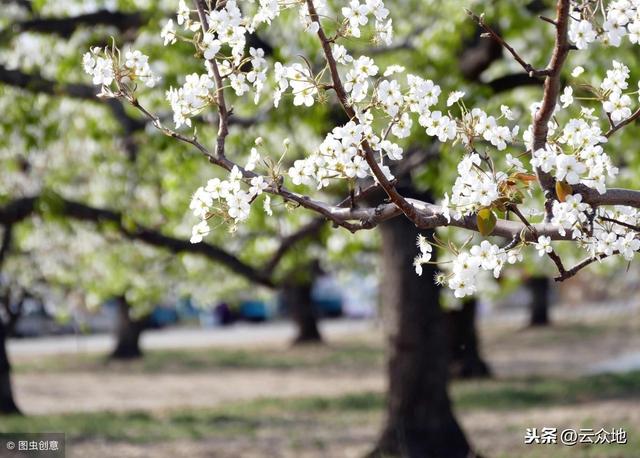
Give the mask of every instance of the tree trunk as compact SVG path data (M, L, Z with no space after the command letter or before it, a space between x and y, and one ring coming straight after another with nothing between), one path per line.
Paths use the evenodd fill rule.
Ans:
M476 317L477 299L474 297L470 299L464 300L460 309L447 312L447 317L451 352L450 373L453 378L477 378L488 377L491 375L489 367L483 359L480 353L476 324Z
M118 301L116 331L116 346L110 356L111 359L130 359L142 357L142 352L140 346L140 336L146 325L146 320L135 320L130 317L130 307L125 298L119 298Z
M549 311L550 305L550 279L545 276L535 276L528 279L527 284L531 294L530 315L530 326L546 326L550 325Z
M294 345L312 343L319 343L323 341L318 326L317 315L311 297L311 291L312 285L309 283L301 283L303 284L289 285L283 290L284 300L289 310L290 315L297 327L297 335L293 342Z
M375 449L369 456L376 457L399 456L413 458L466 458L475 456L453 414L447 390L448 366L447 338L444 315L439 302L439 289L434 282L435 267L425 264L422 278L417 276L412 265L417 249L414 243L419 232L414 225L404 217L397 217L381 225L383 274L381 288L382 307L390 348L388 363L389 391L387 398L386 422Z
M19 414L21 413L14 400L11 381L11 367L6 348L7 330L3 321L0 317L0 414Z

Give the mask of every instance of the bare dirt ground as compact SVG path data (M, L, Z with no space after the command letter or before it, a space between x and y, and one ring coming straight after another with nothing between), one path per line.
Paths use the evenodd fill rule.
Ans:
M375 441L381 417L377 415L370 418L356 418L346 427L346 421L333 424L329 421L317 422L299 422L286 428L276 425L262 427L257 435L249 437L214 438L206 440L181 440L140 445L123 442L94 441L74 444L71 450L71 457L119 457L136 458L159 457L220 458L261 458L266 457L291 458L359 458L365 455ZM600 425L640 424L640 401L606 401L579 405L496 413L492 411L469 412L459 415L462 426L477 450L491 457L515 458L529 456L533 448L523 445L523 436L527 427L548 425L560 428L578 428L595 420ZM555 458L553 449L538 449L536 457ZM599 456L577 451L575 457ZM638 457L627 450L627 454L618 456Z
M155 412L180 408L196 409L264 398L297 398L309 396L333 397L364 392L383 392L385 385L383 366L377 363L368 367L346 368L235 369L188 371L173 371L166 373L128 373L121 368L111 371L25 371L16 373L14 385L19 403L26 413L34 415L56 413L141 410ZM252 433L197 439L183 438L140 444L119 440L83 440L71 443L70 456L88 458L119 457L194 457L247 458L258 457L345 458L362 456L374 441L382 420L381 411L348 412L338 418L285 413L283 420L262 422ZM577 318L560 319L549 329L523 329L518 323L482 324L483 352L499 379L544 374L557 378L572 377L591 372L597 363L640 350L640 314L633 312L621 318L600 317L595 323ZM498 411L487 409L460 411L458 416L472 443L480 450L493 457L544 456L526 454L521 442L526 428L536 426L574 427L609 425L640 425L640 398L600 400L556 406ZM382 350L382 334L375 328L368 327L348 336L335 336L335 341L360 341ZM266 347L281 352L288 351L284 342L270 342Z
M264 397L334 396L365 391L383 391L386 386L382 367L377 365L373 367L341 370L307 368L286 370L262 369L228 369L212 372L183 372L152 374L129 374L121 367L115 372L31 372L15 374L15 387L18 400L25 411L31 414L41 414L109 410L165 409L183 407L213 407L225 402L247 400ZM497 377L508 377L534 375L552 375L558 377L570 377L588 373L598 364L640 349L640 314L635 313L622 320L604 321L590 325L578 322L562 322L545 329L526 329L512 325L485 325L482 330L483 350ZM336 337L334 341L357 340L382 348L382 337L379 329L371 327L346 337ZM287 352L285 343L269 343L274 352Z
M383 391L384 379L380 373L358 373L332 374L330 380L313 371L241 370L225 370L217 373L149 374L115 374L77 373L17 374L15 380L17 398L24 411L30 414L44 414L99 411L107 410L118 411L210 407L218 406L226 402L245 401L263 397L280 398L314 396L334 396L365 391Z

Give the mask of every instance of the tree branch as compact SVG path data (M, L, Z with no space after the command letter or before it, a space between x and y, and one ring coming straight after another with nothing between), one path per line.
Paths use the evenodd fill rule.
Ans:
M229 112L226 105L223 82L221 76L217 63L214 58L208 61L211 67L216 87L216 101L218 108L218 115L219 119L218 126L218 130L215 153L218 159L225 157L225 144L226 138L229 132L228 125ZM195 0L195 1L203 32L207 33L209 29L207 14L207 9L204 0Z
M137 29L145 24L145 17L139 12L126 13L118 11L103 10L105 9L94 12L70 17L42 17L26 21L16 23L11 27L12 31L17 32L29 31L43 33L49 33L56 34L64 38L70 37L74 31L81 27L87 26L106 25L114 27L122 32L133 29Z
M530 64L524 60L512 46L511 46L497 33L487 24L485 22L483 17L475 14L469 10L466 10L467 14L498 43L508 51L513 57L523 68L530 77L539 76L545 76L549 74L549 69L541 70L537 70Z
M2 236L2 240L0 243L0 272L2 269L2 267L10 249L11 244L12 240L13 226L12 222L4 225L4 228Z
M608 255L598 255L600 256L590 257L585 259L570 269L568 270L561 271L559 275L553 279L558 282L566 280L574 276L581 270L585 268L594 262L602 260L609 257ZM615 250L611 256L618 255L619 251Z
M335 59L333 55L330 42L325 33L314 5L313 0L306 0L308 11L312 22L315 22L318 26L317 34L320 40L327 63L333 84L333 88L348 117L358 123L356 114L353 108L349 103L347 94L342 84ZM394 204L413 222L417 224L420 222L420 218L415 209L396 189L394 185L386 177L375 159L373 150L367 141L363 141L362 145L367 163L376 179Z
M616 125L612 125L612 127L604 134L608 138L612 136L612 135L623 127L629 124L634 121L640 117L640 108L639 108L629 117L622 121L618 124Z
M224 250L208 243L193 244L188 241L165 235L158 231L136 223L124 223L125 218L122 213L106 209L95 208L82 203L60 198L56 211L65 216L77 220L97 223L112 222L120 234L131 240L138 240L153 246L166 249L174 253L189 253L201 255L211 260L221 263L236 273L250 280L265 286L275 286L268 273L260 272ZM15 200L4 207L0 207L0 223L7 225L14 224L27 218L32 214L40 211L37 202L39 197L29 197Z
M545 148L547 141L548 123L552 116L556 105L561 83L560 78L561 70L570 49L568 38L568 25L570 9L570 0L558 0L556 12L556 36L554 48L547 70L547 74L544 84L543 96L541 105L535 115L533 125L533 151ZM555 197L555 179L548 173L536 168L536 175L545 194L546 220L550 219L552 202Z

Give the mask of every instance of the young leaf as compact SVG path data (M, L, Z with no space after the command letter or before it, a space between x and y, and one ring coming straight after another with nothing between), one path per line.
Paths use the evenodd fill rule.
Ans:
M490 235L493 230L496 226L497 220L495 213L489 208L484 208L477 212L477 226L479 231L481 235L485 236Z

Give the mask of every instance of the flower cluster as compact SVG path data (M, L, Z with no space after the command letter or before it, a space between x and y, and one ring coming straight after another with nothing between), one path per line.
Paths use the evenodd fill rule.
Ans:
M571 185L580 183L597 190L603 194L606 190L606 178L614 178L618 172L617 167L613 166L610 158L604 151L601 145L607 142L607 138L603 135L597 120L577 118L569 120L555 140L532 154L531 165L547 173L552 173L558 180L562 180Z
M480 275L484 271L488 271L492 272L495 278L498 278L504 265L507 264L513 264L522 260L522 255L519 249L506 250L485 240L478 245L473 245L469 251L463 251L457 254L452 263L451 271L449 275L443 276L443 282L446 281L449 288L453 290L455 297L462 298L477 292Z
M191 243L199 243L210 231L208 221L213 215L232 219L234 224L244 221L249 217L252 201L269 187L269 183L260 175L253 176L249 181L250 185L248 190L242 189L242 184L245 180L242 171L235 165L226 181L215 178L209 180L206 186L198 188L191 199L190 208L195 216L200 218L200 222L193 227L192 232ZM266 200L264 205L266 213L270 213L270 201ZM257 151L253 150L249 163L256 161Z
M421 253L415 257L414 262L414 267L417 275L421 276L423 272L422 265L430 262L432 255L432 246L423 235L419 235L417 239L417 245Z
M140 81L148 87L154 87L159 79L152 71L148 62L149 57L137 50L126 51L124 65L121 61L120 54L113 53L107 48L94 47L83 55L83 67L85 72L93 77L93 84L101 86L102 89L100 95L108 96L112 96L111 85L115 80L119 85L133 83L136 81Z
M590 206L586 203L582 202L582 196L578 194L567 196L565 202L554 201L552 209L553 216L550 222L557 226L561 235L565 235L567 230L572 231L572 238L578 238L582 233L582 226L587 223L590 214L592 210Z
M318 93L317 84L312 75L310 70L299 63L295 63L289 66L283 66L280 62L275 63L274 71L277 87L274 93L274 106L278 107L282 95L289 87L294 96L293 103L296 106L304 105L310 108L314 103L315 97Z
M199 75L196 73L186 76L186 80L184 85L177 89L171 87L166 93L166 98L170 102L172 110L174 114L173 118L177 129L184 124L188 126L192 125L190 118L196 115L209 105L213 100L213 90L215 86L214 81L206 74Z
M598 40L607 45L618 47L626 35L631 43L640 43L640 6L637 1L627 0L617 0L609 3L603 23L599 24L596 17L588 13L587 9L581 10L581 17L572 16L569 26L569 37L578 49L585 49L593 42Z
M160 77L155 76L151 70L148 61L149 57L136 50L133 51L128 51L125 55L125 68L132 70L127 76L133 80L137 78L148 87L154 87Z
M92 76L94 85L106 86L110 86L114 80L115 74L113 67L113 63L112 59L99 56L103 50L100 48L92 48L91 50L83 55L83 67L85 72L91 76Z
M640 241L638 238L638 232L629 229L632 227L637 227L640 220L640 216L637 210L633 208L624 206L617 206L611 211L600 208L596 214L601 224L594 226L594 235L586 240L587 247L590 249L592 256L611 256L616 252L623 256L625 260L630 261L634 258L635 254L640 248Z
M364 139L373 137L370 126L358 124L352 121L341 127L336 127L326 137L316 152L304 159L296 160L288 173L294 184L311 184L315 181L319 189L327 186L331 178L365 178L369 173L369 167L363 155L361 144Z
M393 35L392 20L388 19L389 11L385 6L383 0L367 0L363 4L358 0L351 0L348 6L342 8L341 12L345 19L346 34L355 37L361 37L361 32L360 28L367 25L369 21L369 16L372 15L375 19L375 39L390 46Z
M213 42L217 40L213 36L217 36L220 45L225 44L230 46L232 54L236 64L239 63L243 56L246 43L246 35L247 30L244 25L244 20L241 12L235 0L228 0L221 9L216 9L210 12L208 16L209 29L203 39L204 42L208 34L211 36L209 41Z
M602 82L600 86L604 100L603 101L603 109L608 115L613 124L617 124L632 115L631 108L632 101L629 95L623 93L628 87L628 79L630 75L629 69L626 65L614 60L612 69L608 70L605 78Z
M483 207L489 207L500 195L498 187L498 182L507 177L503 172L499 172L495 175L484 171L481 167L481 157L476 153L472 153L464 158L458 165L458 176L453 187L453 192L450 203L452 207L462 214L471 214Z

